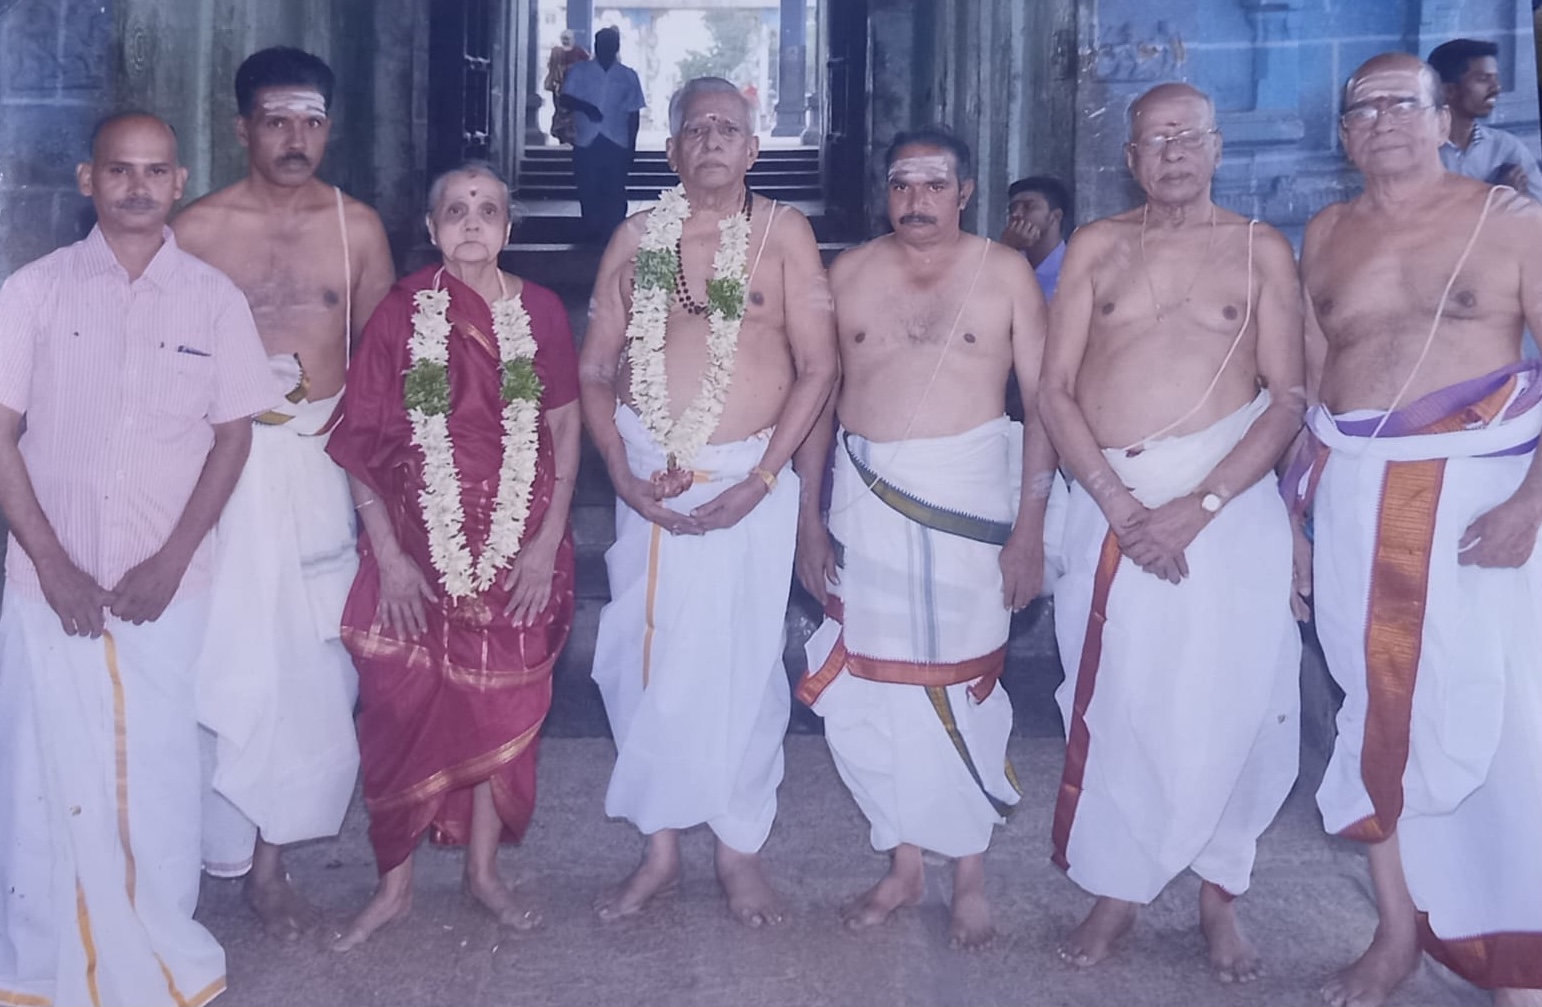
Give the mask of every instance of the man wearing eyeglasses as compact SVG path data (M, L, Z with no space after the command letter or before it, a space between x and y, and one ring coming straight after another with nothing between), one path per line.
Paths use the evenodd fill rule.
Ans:
M1215 205L1210 187L1223 148L1210 98L1186 84L1156 86L1131 105L1126 164L1147 198L1139 207L1083 227L1071 240L1060 277L1046 350L1041 411L1052 440L1076 480L1066 514L1065 573L1055 591L1056 630L1067 678L1057 695L1067 727L1067 756L1052 828L1055 862L1098 900L1060 948L1065 961L1088 967L1104 959L1144 905L1187 869L1201 876L1199 915L1217 980L1249 981L1259 974L1259 957L1239 929L1232 901L1248 888L1257 837L1271 822L1297 775L1299 635L1291 614L1292 548L1288 515L1268 474L1299 429L1304 408L1300 294L1291 245L1275 230Z
M1497 43L1463 38L1449 41L1432 50L1427 60L1441 78L1443 96L1452 118L1447 141L1441 148L1441 159L1447 170L1494 184L1504 184L1542 201L1542 175L1535 157L1518 137L1503 130L1486 128L1478 121L1492 114L1501 91Z
M1327 830L1367 844L1380 921L1368 950L1323 988L1330 1005L1380 1005L1417 966L1422 948L1505 1004L1542 1003L1542 859L1535 854L1542 816L1542 554L1535 547L1542 516L1542 472L1534 451L1542 420L1542 365L1520 358L1521 327L1542 324L1542 207L1514 192L1444 171L1439 154L1451 124L1437 73L1410 54L1392 52L1361 65L1346 87L1340 137L1365 180L1363 195L1319 212L1306 230L1302 266L1306 291L1311 443L1285 481L1290 493L1314 486L1316 627L1331 671L1344 691L1335 750L1317 798Z

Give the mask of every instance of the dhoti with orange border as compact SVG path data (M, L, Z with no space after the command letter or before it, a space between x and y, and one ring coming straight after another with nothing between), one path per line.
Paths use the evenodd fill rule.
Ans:
M1101 509L1080 485L1071 490L1065 537L1067 570L1055 593L1057 638L1067 677L1057 693L1067 733L1067 753L1052 826L1053 859L1081 888L1100 896L1147 904L1179 873L1189 870L1234 896L1248 889L1258 837L1274 818L1296 778L1298 766L1300 637L1290 609L1292 554L1288 515L1272 479L1265 479L1233 497L1185 550L1189 575L1177 586L1161 580L1124 557ZM1146 442L1138 452L1106 450L1106 459L1142 505L1153 508L1194 491L1269 405L1267 392L1202 432Z
M1020 432L1004 416L959 435L876 443L843 430L838 439L828 522L840 554L840 583L833 586L827 618L806 644L809 670L797 692L825 721L825 733L839 773L869 820L873 848L885 851L905 842L953 858L981 853L1020 794L1005 753L1012 726L1012 705L998 681L1004 666L1011 613L1003 603L999 548L1015 517L1021 450Z
M12 588L0 613L0 1004L42 1007L49 1005L200 1005L225 990L225 955L213 936L192 918L200 887L198 730L194 712L194 662L207 615L203 599L176 599L156 621L137 626L109 619L102 639L66 636L48 603Z
M1434 394L1390 415L1363 411L1333 417L1319 408L1308 417L1311 429L1326 450L1314 499L1316 625L1332 674L1345 692L1333 757L1317 797L1327 830L1351 838L1374 843L1396 833L1408 886L1422 917L1425 950L1472 982L1487 988L1542 988L1542 701L1542 548L1518 569L1483 568L1459 564L1459 540L1474 520L1514 494L1531 466L1542 421L1540 367L1530 361Z
M798 482L789 465L780 474L775 488L737 524L700 535L672 535L618 501L615 542L606 555L612 601L601 612L592 675L601 692L618 750L606 797L606 814L630 820L645 834L706 824L725 845L742 852L757 852L770 833L783 771L783 743L791 707L782 655L796 533ZM740 441L705 446L694 461L697 483L667 505L683 512L702 505L745 478L762 459L770 430ZM666 467L667 459L635 413L623 404L615 415L633 474L645 479Z

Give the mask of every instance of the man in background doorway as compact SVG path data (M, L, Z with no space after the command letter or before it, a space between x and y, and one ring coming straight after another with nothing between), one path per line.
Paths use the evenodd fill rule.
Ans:
M640 123L639 112L647 105L635 70L619 62L620 32L612 26L595 33L595 60L580 62L571 67L564 78L558 105L575 113L574 170L586 240L600 245L608 241L615 228L625 219L627 210L626 185Z

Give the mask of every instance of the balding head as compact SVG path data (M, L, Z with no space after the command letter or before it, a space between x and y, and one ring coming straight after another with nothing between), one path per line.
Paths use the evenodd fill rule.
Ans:
M177 199L181 197L188 172L177 164L177 144L174 132L165 121L149 113L136 111L113 114L99 122L92 134L92 159L76 168L80 192L93 200L100 226L109 239L126 234L159 235Z
M1436 108L1444 107L1444 98L1440 77L1430 65L1415 55L1403 52L1387 52L1373 57L1361 64L1346 82L1344 93L1345 108L1354 103L1356 92L1365 88L1382 89L1391 81L1413 74L1417 78L1420 96Z
M177 139L174 129L165 120L154 114L140 110L125 110L105 116L96 123L91 133L89 142L91 159L96 160L105 141L112 141L124 130L145 130L147 135L158 135L169 144L172 164L178 161Z
M1196 102L1204 107L1207 121L1206 128L1215 128L1215 108L1212 99L1204 92L1185 82L1168 82L1154 86L1141 95L1130 105L1128 113L1128 124L1130 136L1134 138L1143 119L1152 114L1164 105L1176 103L1181 104Z

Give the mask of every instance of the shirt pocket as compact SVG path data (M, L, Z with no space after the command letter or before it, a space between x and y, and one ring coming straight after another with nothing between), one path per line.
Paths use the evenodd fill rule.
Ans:
M160 417L184 420L200 420L206 417L214 400L215 382L214 358L209 351L201 347L168 339L148 351L146 364L145 405L147 412Z

